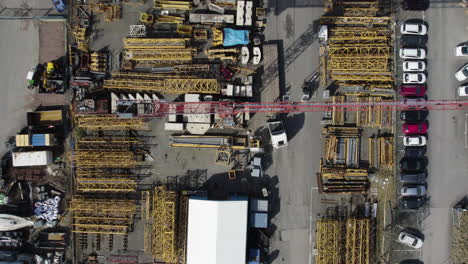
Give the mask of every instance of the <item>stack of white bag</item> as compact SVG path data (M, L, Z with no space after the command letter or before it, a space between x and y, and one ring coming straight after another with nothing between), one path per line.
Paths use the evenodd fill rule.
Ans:
M35 214L38 219L41 219L45 220L48 224L54 223L53 222L58 219L58 212L59 212L58 208L61 200L59 196L55 196L54 198L50 198L45 200L36 202L35 205L36 209L34 210Z

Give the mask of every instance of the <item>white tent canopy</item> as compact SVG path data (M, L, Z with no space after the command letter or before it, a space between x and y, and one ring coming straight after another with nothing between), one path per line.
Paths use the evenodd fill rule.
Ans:
M187 246L187 264L245 264L246 260L246 242L247 224L248 204L247 200L233 201L215 201L195 199L189 199L188 225Z

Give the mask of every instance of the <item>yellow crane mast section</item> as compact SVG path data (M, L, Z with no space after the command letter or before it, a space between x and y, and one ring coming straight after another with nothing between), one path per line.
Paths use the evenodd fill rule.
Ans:
M123 79L127 78L142 79L156 79L156 80L160 79L181 78L196 78L196 75L190 75L182 74L182 72L175 71L175 73L147 73L129 72L125 72L119 71L121 72L114 72L111 74L113 78L119 78Z
M193 51L190 49L176 49L172 50L130 50L126 51L127 57L130 61L131 60L139 62L142 61L142 62L147 61L154 61L159 63L163 63L169 61L191 61L193 58Z
M381 27L368 28L366 27L338 27L330 29L330 35L331 37L336 36L384 36L391 37L392 32L388 29Z
M124 38L123 43L124 41L124 49L142 49L163 48L169 49L176 48L186 48L190 42L190 38Z
M340 58L335 57L331 57L328 63L328 70L337 71L355 71L357 70L375 72L373 71L378 71L387 72L388 68L389 60L386 58L375 58L371 59L367 58L360 58L338 57Z
M103 86L105 89L118 90L139 91L158 92L174 94L197 93L212 94L216 94L220 92L220 83L215 79L176 79L154 80L125 79L111 79L109 80L105 80Z
M320 20L320 24L343 25L351 25L370 26L374 25L375 26L387 26L391 20L391 18L389 17L353 17L347 16L349 17L344 17L322 16Z
M353 7L351 8L344 8L344 16L349 17L375 17L379 9L377 8L370 8L372 7L364 8L359 8Z
M328 48L329 56L341 56L346 57L350 56L369 57L390 57L390 47L383 45L375 46L377 45L371 46L366 45L358 46L348 46L344 45L342 46L330 45Z
M119 118L118 116L110 114L111 115L76 115L76 125L79 127L92 130L124 130L128 129L139 130L144 130L148 129L148 125L143 119L139 118Z
M135 181L131 179L113 178L76 178L76 187L77 191L86 192L135 192L137 185Z
M391 82L393 81L393 77L392 77L390 72L387 74L380 72L332 72L330 77L334 80L341 81L357 81L378 82Z

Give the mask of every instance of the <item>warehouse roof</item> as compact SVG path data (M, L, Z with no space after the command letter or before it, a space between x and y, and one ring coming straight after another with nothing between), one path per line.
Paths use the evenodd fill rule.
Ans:
M187 264L245 264L246 260L246 242L248 203L246 200L237 201L214 201L194 199L189 199L188 227L187 244Z

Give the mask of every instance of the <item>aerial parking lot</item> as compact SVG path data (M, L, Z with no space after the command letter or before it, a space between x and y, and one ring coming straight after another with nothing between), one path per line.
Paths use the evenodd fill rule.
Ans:
M467 150L464 144L466 131L466 111L431 111L427 118L428 130L427 157L428 161L427 172L427 189L429 200L421 221L420 229L425 235L424 245L418 254L425 263L442 263L451 258L450 250L453 219L452 207L465 196L468 190L464 176L467 172L466 161ZM456 48L466 42L467 27L466 22L467 13L465 9L447 2L441 2L430 6L426 11L408 12L400 12L398 16L402 19L407 19L411 18L422 19L428 28L427 34L428 38L427 47L427 96L429 100L444 99L450 100L457 99L465 100L459 95L458 88L466 83L457 79L455 73L467 62L465 57L457 55Z
M468 180L468 100L468 2L412 0L393 1L273 0L26 0L22 1L0 0L0 23L2 54L2 102L0 198L0 263L105 263L250 264L270 263L361 264L387 263L414 264L468 263Z

